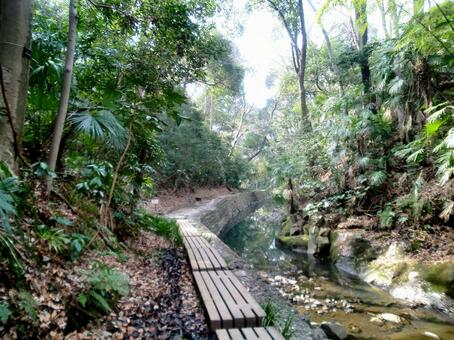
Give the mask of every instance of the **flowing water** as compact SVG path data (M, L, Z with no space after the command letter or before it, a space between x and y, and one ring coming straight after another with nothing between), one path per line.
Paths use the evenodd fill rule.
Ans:
M227 232L222 238L224 242L258 270L263 278L279 289L282 295L292 301L296 309L303 315L309 315L311 322L336 321L342 324L353 339L445 339L454 339L454 320L436 312L420 308L412 308L397 300L384 291L368 284L351 275L340 271L330 264L319 262L303 254L297 254L281 248L275 244L275 236L279 230L281 212L276 207L271 206L260 209L253 215ZM392 313L394 318L398 316L399 322L384 321L373 317L381 313Z

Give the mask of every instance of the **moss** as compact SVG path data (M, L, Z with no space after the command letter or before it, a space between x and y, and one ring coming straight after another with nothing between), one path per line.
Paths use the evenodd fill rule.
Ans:
M333 263L336 262L339 256L336 245L336 240L337 240L339 235L339 231L331 231L331 233L329 235L330 245L331 243L330 252L330 258Z
M450 297L454 296L454 263L450 262L446 262L442 263L438 263L430 265L421 265L420 271L422 278L430 283L432 288L436 291L447 293Z
M299 235L295 236L279 236L278 238L279 242L285 246L292 247L300 247L307 248L309 239L309 235Z
M293 223L292 217L290 216L288 216L284 221L282 224L282 228L280 234L280 236L286 236L290 235L290 233Z

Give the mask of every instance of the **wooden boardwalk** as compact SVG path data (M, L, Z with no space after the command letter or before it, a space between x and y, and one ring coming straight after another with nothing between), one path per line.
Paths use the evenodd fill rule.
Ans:
M265 314L263 310L247 290L236 277L220 254L213 248L203 236L201 231L190 222L186 220L177 220L192 270L196 285L206 309L210 329L215 332L219 340L227 339L254 340L265 339L269 340L276 339L284 339L275 327L260 327Z
M283 340L285 339L279 332L275 327L255 327L253 328L231 329L228 330L222 329L216 331L216 334L219 340Z

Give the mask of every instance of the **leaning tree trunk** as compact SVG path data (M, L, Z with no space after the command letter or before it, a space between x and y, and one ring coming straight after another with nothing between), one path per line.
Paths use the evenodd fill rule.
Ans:
M18 169L15 157L20 156L20 138L23 128L26 106L29 72L29 63L31 56L30 46L31 38L32 0L0 0L0 66L1 84L0 105L0 160L5 161L17 173Z
M302 0L298 0L298 14L300 23L301 37L301 49L299 65L299 70L298 75L300 91L301 111L302 113L303 123L307 125L305 127L308 131L312 131L311 123L309 119L309 111L307 105L306 97L305 80L305 74L307 55L307 46L308 42L306 29L305 22L305 18L303 2Z
M69 26L67 47L65 64L64 75L61 94L60 97L60 103L51 146L49 153L48 166L50 171L55 171L57 158L58 158L59 150L62 137L64 125L66 118L70 93L71 83L73 68L77 30L77 23L78 19L77 14L77 4L78 0L71 0L69 7ZM47 194L52 190L52 177L48 176L47 179Z

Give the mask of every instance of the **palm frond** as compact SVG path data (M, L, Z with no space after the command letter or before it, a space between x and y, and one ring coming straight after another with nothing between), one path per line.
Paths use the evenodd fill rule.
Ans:
M87 111L78 112L70 114L69 120L75 127L76 131L86 134L95 139L104 140L108 138L118 141L124 139L126 132L126 130L113 114L107 110L85 110Z

